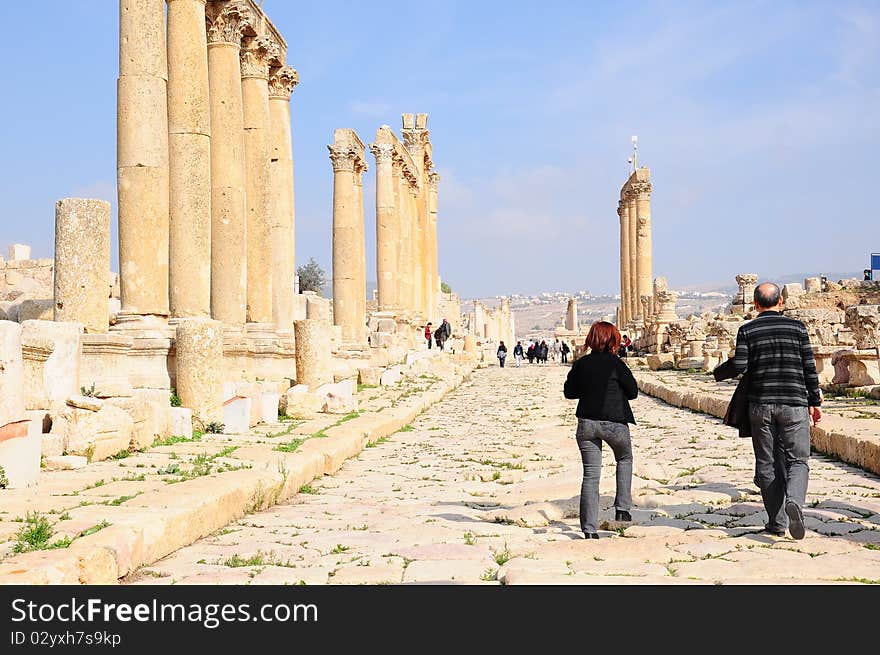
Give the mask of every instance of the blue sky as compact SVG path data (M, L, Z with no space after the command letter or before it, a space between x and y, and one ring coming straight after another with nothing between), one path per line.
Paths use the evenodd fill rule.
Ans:
M264 8L289 41L289 61L302 80L292 99L298 263L311 256L330 269L332 172L326 149L335 127L353 127L368 144L384 122L399 132L401 112L427 112L441 183L439 217L441 276L464 296L561 289L616 293L619 279L617 197L626 176L631 134L639 135L641 161L653 169L654 275L666 275L673 286L730 281L739 271L771 276L803 271L858 271L880 246L876 163L880 142L880 2L717 2L449 1L434 2L265 0ZM4 102L0 106L4 158L0 158L3 204L0 214L0 244L31 242L35 256L52 256L55 199L67 196L101 197L115 203L115 86L118 69L116 0L52 0L41 3L2 3L3 24L19 26L16 37L2 40ZM365 179L368 271L375 271L374 170Z

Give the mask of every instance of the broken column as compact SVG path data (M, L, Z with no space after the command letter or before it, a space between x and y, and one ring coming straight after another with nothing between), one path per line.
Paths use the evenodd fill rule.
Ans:
M169 166L167 87L167 63L164 0L120 0L119 65L117 122L117 143L119 250L122 312L132 315L168 315L169 233Z
M205 318L184 318L177 323L175 343L176 355L176 389L182 406L193 410L193 415L206 424L213 422L221 422L223 415L222 407L223 395L222 385L223 379L223 335L222 324L218 321Z
M737 314L744 314L748 312L752 306L754 298L754 293L758 279L758 275L754 274L740 274L735 277L738 285L738 291L731 305L731 312Z
M577 306L577 298L570 298L568 301L565 325L566 330L573 332L577 332L579 330L579 326Z
M333 382L331 359L330 328L325 322L313 319L303 319L295 322L296 357L296 379L297 385L306 385L312 392L324 384Z
M102 200L67 198L56 202L54 285L54 320L60 322L81 322L87 332L107 333L109 326L110 262L110 204Z

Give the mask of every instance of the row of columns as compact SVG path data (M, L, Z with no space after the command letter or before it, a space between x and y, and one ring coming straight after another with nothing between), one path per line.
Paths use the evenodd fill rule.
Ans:
M120 0L120 75L118 89L118 162L120 271L122 316L212 317L230 324L275 323L279 329L293 329L294 242L293 175L289 98L298 80L296 71L284 65L284 42L264 26L267 22L251 2L240 0Z
M652 295L652 234L650 204L652 188L649 169L645 167L634 170L621 190L618 212L620 223L620 254L621 302L618 314L621 325L625 325L631 322L644 320L641 297Z

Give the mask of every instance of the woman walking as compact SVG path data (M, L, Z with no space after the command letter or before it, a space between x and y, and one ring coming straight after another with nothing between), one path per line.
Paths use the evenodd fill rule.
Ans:
M505 362L507 354L507 348L502 340L500 343L496 355L499 360L500 367L502 368L505 366Z
M427 342L427 348L430 349L432 348L432 323L428 322L424 329L424 335Z
M514 348L514 353L515 363L516 367L520 367L524 358L524 352L522 344L519 340Z
M581 454L584 470L580 500L580 525L586 539L598 539L599 487L602 459L602 442L608 443L614 453L616 465L615 521L632 521L629 511L632 506L631 485L633 462L629 423L635 423L629 401L638 397L638 387L630 369L617 355L621 340L619 330L611 323L600 321L592 325L585 344L591 352L573 363L564 386L564 398L579 400L576 415L578 419L576 438Z

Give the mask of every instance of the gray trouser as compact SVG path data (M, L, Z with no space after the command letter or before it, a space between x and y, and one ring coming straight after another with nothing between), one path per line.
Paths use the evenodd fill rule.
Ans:
M580 498L580 523L582 531L593 533L598 530L599 498L599 488L602 460L602 441L607 442L613 451L617 465L616 472L616 493L614 504L617 510L629 510L632 505L631 487L633 460L629 426L624 423L579 418L576 436L582 458L584 470Z
M768 518L767 529L781 531L787 529L787 517L784 511L784 503L787 498L803 508L808 484L810 445L810 419L807 407L767 404L751 404L750 409L750 420L755 461L755 474L754 481L760 490Z

